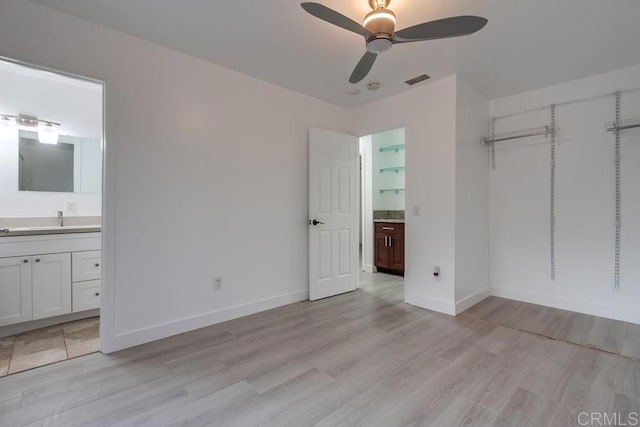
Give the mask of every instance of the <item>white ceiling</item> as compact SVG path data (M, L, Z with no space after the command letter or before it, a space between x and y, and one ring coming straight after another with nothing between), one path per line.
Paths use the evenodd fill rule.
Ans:
M353 68L364 52L364 41L362 37L319 20L308 14L294 0L229 0L225 2L208 0L33 0L42 4L290 89L346 107L356 106L406 90L404 81L422 73L429 74L434 80L456 72L492 99L640 63L639 39L640 0L392 0L390 6L398 16L398 29L422 22L455 15L470 14L488 17L489 24L477 34L462 38L398 45L380 56L370 76L358 85L350 85L347 80ZM320 2L360 22L369 9L367 0L321 0ZM376 93L365 90L367 80L378 80L382 86ZM347 94L355 88L361 89L361 94L354 96Z

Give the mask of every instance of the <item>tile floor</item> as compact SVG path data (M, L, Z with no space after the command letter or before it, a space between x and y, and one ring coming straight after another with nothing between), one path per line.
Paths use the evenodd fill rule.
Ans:
M96 317L40 329L0 339L0 377L80 356L99 351L99 318Z

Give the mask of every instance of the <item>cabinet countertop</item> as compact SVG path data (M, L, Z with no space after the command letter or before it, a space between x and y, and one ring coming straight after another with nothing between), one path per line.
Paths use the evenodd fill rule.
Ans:
M101 225L72 225L70 226L58 227L54 226L32 227L14 227L2 229L0 233L0 237L39 235L61 234L80 233L93 233L101 231Z

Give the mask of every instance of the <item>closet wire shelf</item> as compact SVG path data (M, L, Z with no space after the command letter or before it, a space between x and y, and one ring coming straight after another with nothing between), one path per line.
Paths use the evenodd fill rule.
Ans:
M623 120L611 122L606 123L606 128L608 132L615 132L628 129L636 128L640 127L640 118L633 119Z
M550 125L531 128L518 131L511 132L492 135L491 137L483 137L481 141L484 144L490 144L512 140L536 136L544 135L546 137L544 138L554 135L558 132L558 128Z

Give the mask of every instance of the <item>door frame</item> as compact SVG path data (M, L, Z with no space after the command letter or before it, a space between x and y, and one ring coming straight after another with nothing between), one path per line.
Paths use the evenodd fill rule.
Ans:
M374 230L375 224L373 220L373 187L370 195L364 192L365 179L364 181L365 172L363 168L362 174L360 174L360 183L359 188L361 192L361 199L363 208L361 214L363 221L362 227L360 229L361 237L363 241L363 257L360 270L371 273L376 273L375 260L372 259L371 271L364 270L365 266L365 256L364 252L365 238L362 234L367 226L371 231L371 246L370 250L373 258L373 254L374 250L373 245L375 241L375 234ZM406 136L407 125L403 124L399 124L379 129L375 127L375 130L355 133L360 145L363 138L369 137L373 138L373 135L399 129L404 129L404 143L407 144L407 134ZM406 220L407 216L407 181L405 176L405 199L404 203L405 219L405 262L406 260L406 238L408 227ZM372 168L373 146L373 140L366 142L369 146L369 161ZM371 208L370 221L365 212L366 208L365 201L370 198ZM405 175L406 173L406 165L407 151L405 147ZM371 169L371 179L373 180L374 171ZM406 285L404 289L405 300L406 302ZM406 276L406 263L405 265L405 278Z
M115 268L115 213L112 192L116 185L108 168L111 167L111 161L108 161L108 155L113 156L107 150L106 125L106 82L103 80L35 63L21 59L10 57L0 53L0 60L40 71L44 71L79 80L92 83L101 86L102 110L101 148L102 154L102 178L101 227L102 271L100 313L100 352L107 354L114 351L115 302L114 298Z

